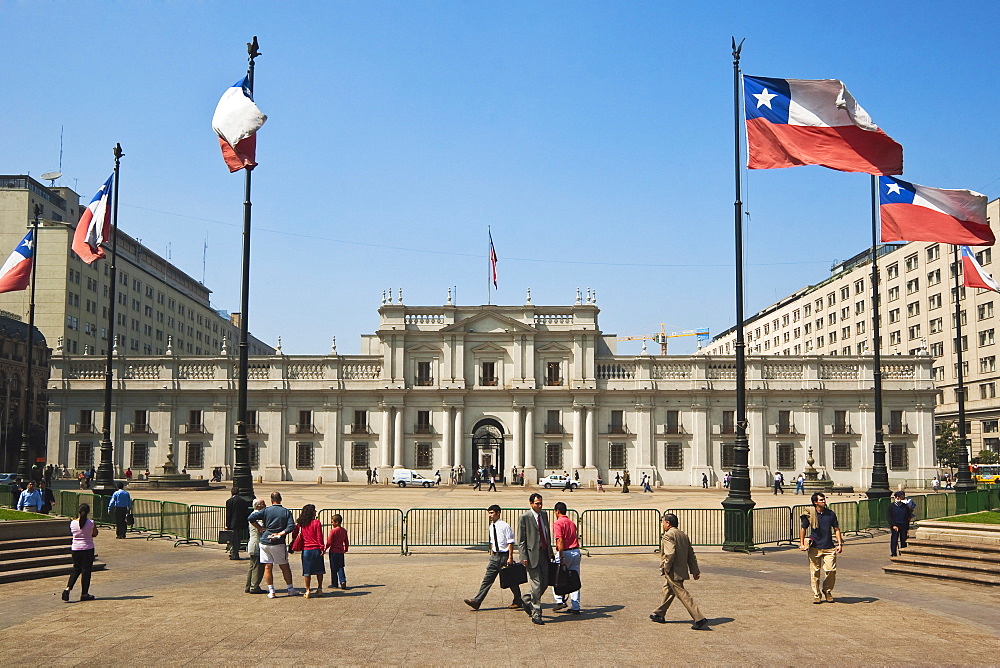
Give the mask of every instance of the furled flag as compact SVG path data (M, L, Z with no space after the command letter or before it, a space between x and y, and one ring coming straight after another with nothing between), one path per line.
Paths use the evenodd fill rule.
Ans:
M879 176L879 191L882 241L926 241L947 243L957 245L994 245L995 239L987 218L987 196L968 190L951 190L932 188L911 183L891 177Z
M75 231L72 247L73 251L86 263L90 264L99 259L103 259L106 255L102 247L102 243L110 239L111 211L109 204L114 174L112 174L102 187L95 195L88 206L83 212Z
M251 169L255 166L256 132L263 125L267 118L254 103L247 76L225 91L219 102L212 120L212 127L218 136L224 160L232 173L245 168Z
M28 287L34 254L33 231L29 231L9 257L0 270L0 293L24 290Z
M979 288L1000 292L1000 286L989 273L985 271L977 261L971 249L967 246L962 246L963 282L963 286Z
M902 147L877 127L864 109L859 105L840 80L812 80L782 79L744 76L744 95L749 169L780 168L803 165L819 165L840 171L876 174L902 174Z
M495 289L497 288L497 256L495 250L494 244L492 239L491 232L489 232L490 248L490 265L493 284Z

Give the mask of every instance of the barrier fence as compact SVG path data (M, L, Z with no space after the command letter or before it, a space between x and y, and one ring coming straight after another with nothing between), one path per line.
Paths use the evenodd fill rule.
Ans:
M318 517L328 532L333 514L341 514L352 546L398 548L401 554L409 554L411 547L440 547L467 548L488 545L488 518L483 508L417 508L406 511L393 508L320 509ZM725 543L726 522L744 522L732 533L746 537L747 544L738 547L749 550L755 546L797 544L803 514L809 505L755 508L737 517L721 508L671 510L695 546L721 546ZM218 541L218 532L226 528L226 508L219 506L191 505L175 502L134 499L132 513L135 520L132 530L149 533L148 539L164 537L174 539L176 545ZM571 508L567 514L577 525L582 548L659 547L661 511L650 509L594 509L579 513ZM973 491L914 495L914 521L978 512L1000 507L1000 485L987 485ZM890 497L833 503L829 506L836 514L842 532L860 534L887 529L886 515ZM91 505L91 517L99 524L114 524L106 509L106 500L90 491L61 490L56 493L53 513L71 518L82 502ZM524 508L504 508L500 517L515 528ZM11 507L16 506L16 496L12 494L8 500ZM550 529L555 516L549 508ZM299 509L288 508L296 516Z

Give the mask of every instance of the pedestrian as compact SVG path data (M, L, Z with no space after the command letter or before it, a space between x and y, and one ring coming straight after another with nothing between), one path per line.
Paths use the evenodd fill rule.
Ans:
M125 475L125 479L126 483L130 483L132 481L133 475L131 468L127 468L124 475Z
M82 593L79 601L95 600L95 596L89 593L91 581L91 576L95 553L94 539L99 533L98 529L93 520L89 519L90 508L89 504L79 504L77 518L70 522L70 530L72 535L71 554L73 561L73 570L69 577L68 583L61 596L63 601L69 601L71 592L78 579L81 579Z
M16 506L16 510L27 512L35 512L39 510L43 504L43 499L42 495L35 485L34 481L29 480L25 489L20 494Z
M259 587L263 576L264 568L260 561L260 531L254 526L247 522L247 531L249 535L247 549L249 561L245 592L252 594L263 594L267 592ZM263 511L267 505L264 499L256 498L253 502L253 511Z
M348 590L345 570L345 555L349 548L349 536L345 528L341 526L343 521L342 515L334 514L331 519L332 525L325 547L328 553L331 572L331 588L335 588L339 585L342 590Z
M800 472L796 478L796 485L795 494L805 494L804 486L805 478L804 474Z
M116 539L125 539L127 531L127 517L131 512L133 504L130 494L124 488L124 483L120 481L116 483L117 490L112 495L108 503L108 512L114 519L116 530Z
M554 504L554 511L556 518L553 525L553 534L556 545L556 562L568 570L580 573L581 555L576 524L567 515L567 506L561 501ZM569 593L570 606L569 614L580 615L580 590ZM566 609L565 597L554 594L555 604L552 611L558 611Z
M481 478L481 469L477 469L473 474L472 479L472 485L473 491L481 490L482 479Z
M647 492L652 493L653 491L651 487L651 476L645 473L643 473L642 483L643 487L643 493Z
M661 523L662 533L660 549L661 557L660 570L665 580L663 588L664 596L662 604L648 617L656 623L666 623L664 615L676 597L684 606L694 621L691 628L697 630L707 629L707 620L702 614L690 594L684 587L684 581L690 576L696 580L700 580L700 570L688 536L678 528L678 517L671 513L664 513Z
M366 469L367 484L370 485L372 484L372 470L370 467Z
M547 514L542 508L543 500L541 494L533 493L529 496L529 509L520 516L518 524L517 541L519 556L527 571L530 592L522 597L524 610L531 617L534 624L543 626L542 613L542 594L548 586L548 576L549 564L552 560L553 554Z
M242 540L250 538L246 534L249 528L248 519L251 511L249 502L239 494L239 488L235 483L231 490L231 496L226 502L226 528L232 532L232 539L228 547L230 560L240 560L239 551Z
M724 485L724 488L729 488L731 479L731 474L727 472L724 477L723 481Z
M564 480L563 492L568 491L573 492L574 484L573 480L567 476Z
M149 470L147 467L144 472L144 479L148 481L151 475Z
M598 474L597 479L597 491L600 493L606 492L605 491L603 487L603 479L601 475L602 474Z
M616 471L615 483L614 487L618 487L621 486L621 474L617 472Z
M706 473L702 473L702 486L705 490L709 488L709 481Z
M453 486L456 484L457 477L455 468L452 468L450 472L450 485Z
M629 493L630 475L627 470L623 472L622 483L622 493Z
M580 478L578 470L574 470L574 479L578 484L580 479Z
M488 531L488 538L490 554L486 571L476 596L470 599L463 599L474 611L479 609L489 590L502 569L514 563L513 552L514 534L509 524L500 519L501 509L499 505L493 504L487 508L490 525ZM514 597L513 601L508 607L512 609L521 609L524 605L521 596L519 584L515 584L512 589Z
M834 602L832 593L836 578L836 560L843 548L843 541L836 513L827 507L826 499L823 493L816 492L811 497L812 506L801 516L800 541L799 549L808 552L811 585L813 596L813 603ZM807 538L807 528L810 532Z
M440 486L442 478L440 472L440 470L437 470L434 475L435 479L435 485Z
M913 514L912 508L907 504L904 490L894 492L892 501L887 508L887 524L891 527L890 554L893 558L898 555L898 549L907 547L908 530Z
M43 479L39 484L39 492L41 493L42 501L39 511L44 514L49 514L51 511L55 503L55 496L53 491L50 486L50 482Z
M488 491L497 492L496 481L496 475L491 472L489 476L489 484Z
M518 478L517 468L515 465L513 468L512 466L512 471L511 480L512 484L517 484Z
M323 583L325 572L323 555L325 551L323 536L322 524L316 516L316 508L314 504L305 504L301 510L293 528L291 552L300 551L305 586L304 597L308 598L312 597L311 580L314 575L317 579L317 588L314 596L319 597L323 595Z
M773 495L777 495L779 493L779 489L781 489L781 472L775 472L773 478ZM781 490L782 495L784 490Z
M281 505L281 494L273 491L270 496L272 505L261 510L257 510L250 514L248 521L261 533L260 540L261 562L264 566L264 579L268 588L268 598L275 598L275 589L273 583L273 566L278 565L287 587L288 596L299 595L292 584L292 576L288 561L285 537L295 529L292 513Z
M931 484L933 492L937 493L939 491L940 485L940 481L938 477L934 476Z
M372 468L371 471L372 476L371 477L371 484L378 484L378 473L377 469Z
M43 477L47 487L51 487L51 484L54 473L54 466L50 463L46 468Z

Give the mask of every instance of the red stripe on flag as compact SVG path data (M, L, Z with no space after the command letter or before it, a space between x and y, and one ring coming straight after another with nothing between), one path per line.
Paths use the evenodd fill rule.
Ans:
M854 126L830 127L817 127L774 124L763 118L753 118L746 121L748 156L748 169L768 169L807 165L818 165L841 171L884 175L901 174L903 170L902 161L902 147L882 131L871 132Z
M897 241L925 241L974 246L991 245L995 244L995 236L989 226L960 220L946 214L921 206L903 203L885 204L880 206L882 242Z

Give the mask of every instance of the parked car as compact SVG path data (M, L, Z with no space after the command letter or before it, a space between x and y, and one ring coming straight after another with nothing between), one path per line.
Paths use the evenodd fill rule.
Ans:
M0 485L15 485L16 483L17 473L0 473Z
M564 488L568 485L574 489L580 488L580 483L572 478L558 474L553 474L540 479L538 484L547 489L554 488Z
M436 484L434 479L425 477L414 471L407 469L398 469L393 472L392 483L397 485L402 488L408 485L419 486L426 488L432 487Z

